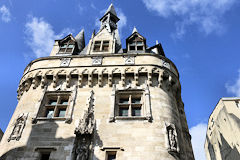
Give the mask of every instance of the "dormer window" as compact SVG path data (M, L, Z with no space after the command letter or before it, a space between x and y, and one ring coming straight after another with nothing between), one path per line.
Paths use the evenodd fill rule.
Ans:
M71 40L67 42L62 44L61 46L60 44L59 54L69 54L73 53L73 52L75 45L74 41Z
M144 43L141 41L134 41L130 43L129 44L129 50L132 51L143 51L144 49Z
M101 41L96 41L94 42L94 46L93 51L96 52L108 52L109 50L109 41L108 40L105 40Z

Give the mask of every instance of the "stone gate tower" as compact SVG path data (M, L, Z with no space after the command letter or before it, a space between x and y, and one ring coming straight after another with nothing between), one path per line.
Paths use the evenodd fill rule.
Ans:
M160 42L151 47L147 47L146 40L134 27L132 34L126 40L126 49L122 48L117 26L119 20L112 3L101 19L101 26L99 32L94 31L86 47L83 30L74 38L71 34L64 38L56 41L49 57L45 57L34 60L26 67L18 89L18 104L1 142L0 151L1 158L11 160L15 159L58 160L173 160L194 160L191 143L191 137L189 133L184 110L184 105L181 98L181 88L177 68L165 55Z

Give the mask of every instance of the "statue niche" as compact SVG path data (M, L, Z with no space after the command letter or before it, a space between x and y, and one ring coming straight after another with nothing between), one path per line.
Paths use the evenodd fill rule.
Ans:
M72 160L88 160L90 155L92 151L92 140L95 123L94 114L94 92L92 91L89 93L91 94L88 100L87 107L88 105L88 109L89 110L85 111L83 118L80 121L78 126L75 130L76 137L75 139L74 146L72 152Z
M19 115L14 124L14 127L12 132L9 138L8 137L8 142L12 140L17 140L18 142L21 137L23 130L25 126L28 115L29 114L25 114L23 113Z
M172 124L169 125L165 128L167 129L168 143L169 147L168 148L169 152L178 152L178 146L177 137L177 133L174 125Z

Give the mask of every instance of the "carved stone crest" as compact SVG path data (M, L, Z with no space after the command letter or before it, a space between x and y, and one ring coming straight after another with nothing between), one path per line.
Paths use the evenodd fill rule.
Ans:
M21 137L23 130L25 126L28 115L28 113L26 114L23 113L19 115L14 124L14 127L10 136L8 139L8 142L12 140L16 140L18 141Z
M93 57L92 60L92 65L101 65L102 63L102 57Z
M130 65L136 64L135 63L135 57L131 56L127 56L126 58L125 56L125 64Z
M61 67L66 67L70 65L71 59L72 58L62 58L60 64Z

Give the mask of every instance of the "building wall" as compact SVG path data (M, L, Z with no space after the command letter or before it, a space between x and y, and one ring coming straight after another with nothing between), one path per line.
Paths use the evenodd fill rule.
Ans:
M179 89L180 86L176 69L174 65L167 59L163 57L144 55L135 57L135 66L130 66L124 65L124 57L121 55L107 56L103 58L103 64L99 66L92 66L92 57L72 57L70 64L67 68L60 67L60 59L55 57L43 58L34 61L30 64L21 81L18 92L19 102L14 113L1 143L1 154L14 152L11 156L21 158L24 153L25 159L39 158L38 148L51 147L55 150L51 155L52 159L70 159L75 136L74 131L83 115L85 109L87 111L86 103L92 89L95 94L95 115L96 123L95 142L94 155L99 159L104 159L106 153L100 148L107 147L119 147L124 150L117 151L117 159L146 159L152 157L149 159L159 159L159 154L164 159L177 159L168 153L168 142L166 130L166 123L174 124L178 132L178 147L182 157L192 157L192 153L190 140L184 112L179 113L180 108L183 110ZM112 87L109 86L110 80L105 86L99 87L97 83L95 86L82 86L77 88L77 96L73 111L72 120L69 124L60 120L38 120L37 123L32 123L38 109L41 105L41 100L44 94L43 77L39 82L33 81L36 76L43 76L48 73L53 75L53 80L48 80L49 86L47 90L54 91L58 86L58 78L54 78L58 73L62 73L66 75L70 74L72 70L76 69L79 76L87 68L89 76L93 70L100 75L105 67L110 75L116 67L123 73L127 68L131 68L135 74L139 72L138 71L143 65L147 71L148 76L152 74L153 69L157 69L161 78L163 73L168 77L159 80L157 87L152 85L152 79L149 77L148 81L151 99L151 103L152 123L145 120L117 120L114 122L109 122L110 109L113 102L111 100ZM13 129L15 120L21 113L29 113L20 141L11 140L9 143L8 139ZM61 89L73 91L74 87L73 84L80 85L79 77L77 80L73 78L69 81L65 80ZM132 81L132 87L142 89L146 88L144 83L136 87L136 82ZM119 89L126 89L122 78L121 83L115 86ZM170 68L166 68L159 62L168 61ZM67 83L71 84L68 89ZM90 77L88 83L91 83ZM53 71L51 74L49 70Z
M212 160L229 160L238 159L240 158L240 154L239 153L240 149L239 145L240 139L238 135L239 131L239 125L240 119L239 121L240 113L238 103L240 99L238 98L222 98L218 103L216 107L210 116L208 126L206 139L205 144L205 148L207 159Z

